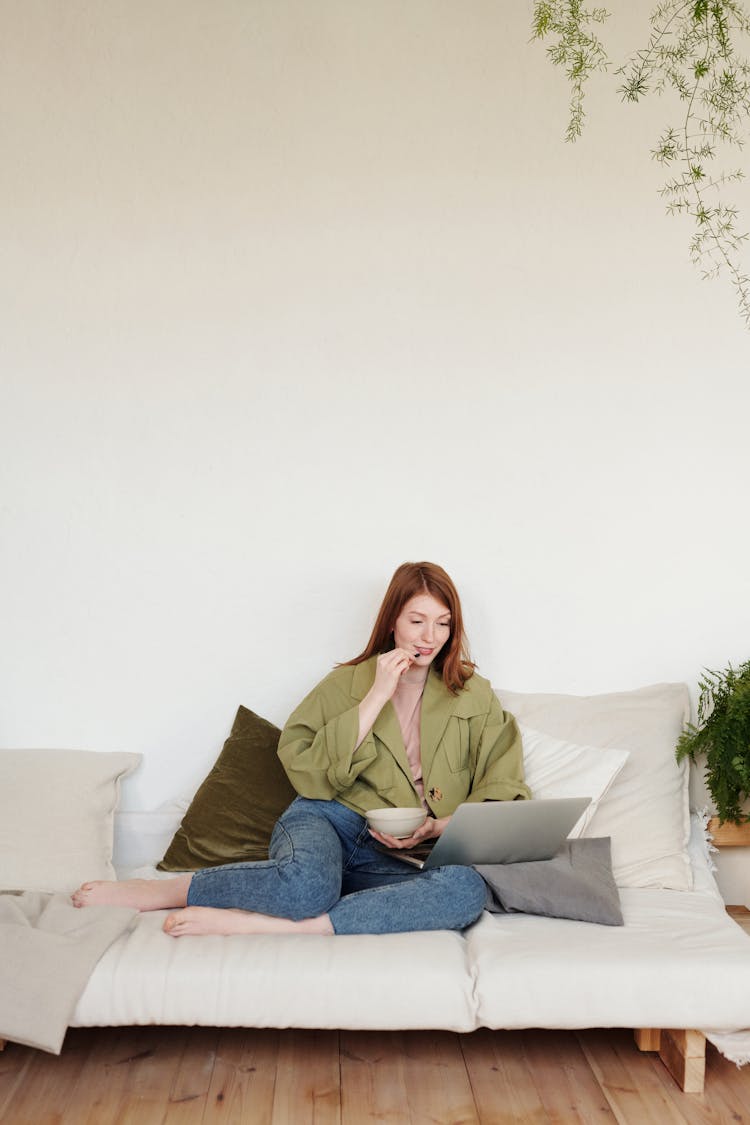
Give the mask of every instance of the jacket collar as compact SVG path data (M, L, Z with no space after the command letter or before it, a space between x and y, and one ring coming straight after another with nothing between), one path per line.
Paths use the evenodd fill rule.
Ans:
M464 689L457 695L453 695L444 685L439 673L430 668L426 683L422 702L420 739L423 776L427 777L437 747L452 716L468 718L483 711L485 706L477 697L470 679ZM373 732L389 749L406 773L411 776L400 727L394 708L390 703L384 706L373 727ZM358 700L363 699L374 682L377 657L373 657L354 667L351 695Z
M397 715L389 700L378 714L371 731L389 750L407 777L411 778L411 772L406 753L403 737ZM351 692L355 699L361 701L370 689L375 679L377 657L373 657L354 667Z
M431 669L428 675L422 702L421 723L421 750L422 770L425 780L429 775L436 751L451 717L468 718L483 711L484 707L472 689L472 680L467 681L467 686L457 695L453 695L445 686L440 674Z

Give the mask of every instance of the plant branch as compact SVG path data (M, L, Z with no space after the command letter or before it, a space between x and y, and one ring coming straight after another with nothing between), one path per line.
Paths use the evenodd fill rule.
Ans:
M651 12L648 42L614 73L624 76L620 91L624 101L637 102L644 96L672 90L685 105L684 117L678 130L668 126L651 156L664 165L681 164L682 175L667 181L660 194L668 196L667 213L689 215L696 227L689 247L694 264L703 268L703 277L726 273L735 289L741 315L750 328L750 281L741 267L740 252L748 236L737 229L738 209L720 201L719 190L743 177L742 170L709 172L707 165L719 161L725 146L743 147L750 111L750 65L737 53L736 38L750 35L750 19L741 0L664 0ZM552 37L556 40L546 51L553 64L564 66L571 86L571 105L566 140L575 140L583 131L585 82L595 69L606 70L609 62L603 45L593 29L610 18L605 9L585 9L579 0L539 0L534 6L533 39Z

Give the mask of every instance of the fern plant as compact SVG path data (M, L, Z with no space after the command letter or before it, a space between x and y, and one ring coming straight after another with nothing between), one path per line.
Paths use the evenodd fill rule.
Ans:
M565 70L571 92L566 140L575 141L582 133L584 113L584 85L593 72L607 70L609 62L606 50L596 33L595 26L603 24L610 16L605 8L585 9L580 0L538 0L534 5L532 24L532 37L539 40L552 36L556 41L546 49L550 61Z
M750 820L750 815L743 813L742 804L750 795L750 660L735 670L730 663L724 672L706 670L704 677L699 683L698 725L689 724L677 743L676 755L678 762L688 755L694 762L697 755L703 753L706 757L706 782L720 820L741 823Z
M741 254L749 235L740 226L737 208L725 199L725 192L743 178L744 170L734 164L734 156L743 147L750 120L750 65L741 50L750 38L750 13L742 0L663 0L651 11L648 41L616 74L622 78L620 93L625 101L636 102L647 96L670 92L680 108L677 124L665 127L652 154L669 174L661 192L669 213L691 218L694 232L690 244L691 258L706 279L724 274L733 284L742 318L750 329L750 281ZM598 31L611 15L607 8L587 8L581 0L534 0L531 36L537 40L552 39L546 51L551 62L565 70L572 93L566 139L575 142L583 128L585 83L595 71L608 69L608 55ZM728 168L723 165L728 155L733 161Z

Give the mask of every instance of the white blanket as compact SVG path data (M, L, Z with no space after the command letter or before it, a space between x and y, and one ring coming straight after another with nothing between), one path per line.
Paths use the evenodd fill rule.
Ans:
M132 927L138 912L128 908L88 907L84 910L76 909L66 895L31 892L15 893L0 893L0 1038L59 1054L68 1027L79 999L96 964L115 939Z

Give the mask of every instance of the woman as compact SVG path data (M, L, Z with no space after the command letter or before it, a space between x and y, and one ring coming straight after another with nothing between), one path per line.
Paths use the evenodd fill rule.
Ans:
M450 865L423 872L382 851L412 847L440 835L460 802L525 798L531 794L522 779L521 742L514 719L502 711L488 681L477 675L468 654L459 598L451 579L440 566L425 562L402 564L392 578L364 652L332 671L295 709L281 735L278 754L298 796L277 822L270 843L268 861L232 864L167 879L85 884L73 896L74 905L117 904L144 910L179 908L166 919L163 930L172 935L299 932L343 934L466 928L482 913L486 896L484 881L471 867ZM373 808L421 805L428 816L410 838L401 840L369 830L364 814Z

